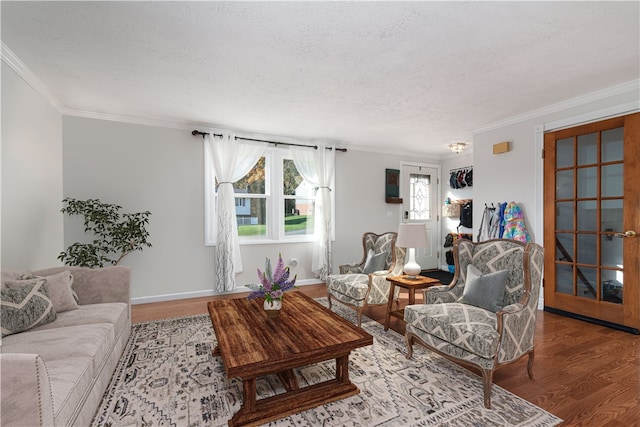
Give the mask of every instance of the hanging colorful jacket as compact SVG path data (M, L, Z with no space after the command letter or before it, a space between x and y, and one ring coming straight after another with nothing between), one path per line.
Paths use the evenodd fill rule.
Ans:
M503 239L510 239L520 241L526 243L530 242L530 237L528 232L526 229L524 219L524 214L521 208L514 202L510 202L506 207L504 211L504 228Z

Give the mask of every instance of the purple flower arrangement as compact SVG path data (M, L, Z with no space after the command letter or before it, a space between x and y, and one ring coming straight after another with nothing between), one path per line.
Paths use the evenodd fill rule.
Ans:
M286 291L294 289L297 275L291 280L289 280L290 274L289 268L284 266L284 262L280 253L275 270L272 270L270 258L266 258L265 267L265 271L257 270L257 274L261 284L250 284L246 286L253 290L247 297L249 300L264 297L266 301L270 302L274 300L281 299Z

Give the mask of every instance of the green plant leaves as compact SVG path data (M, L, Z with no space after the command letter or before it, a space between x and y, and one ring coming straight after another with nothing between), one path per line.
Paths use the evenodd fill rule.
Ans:
M79 200L71 198L64 198L62 212L70 215L82 215L84 219L84 231L93 235L94 239L92 243L75 243L59 254L58 258L67 265L90 267L103 267L107 265L117 265L124 256L133 251L140 250L152 246L148 239L150 235L146 229L151 213L147 211L136 213L120 213L121 206L114 204L104 203L97 199Z

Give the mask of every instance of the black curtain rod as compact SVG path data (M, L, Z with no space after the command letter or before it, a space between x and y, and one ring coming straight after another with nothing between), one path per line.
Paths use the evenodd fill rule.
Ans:
M290 146L307 147L315 149L319 147L316 145L309 145L290 143L273 141L269 141L265 140L240 137L235 136L235 140L241 140L257 142L263 142L273 144L276 146L281 145ZM203 139L205 135L209 135L209 133L196 130L192 130L192 135L202 135ZM335 148L336 151L347 152L347 148ZM218 137L222 138L224 136L221 134L213 134L214 137ZM332 150L332 147L327 147L328 150Z

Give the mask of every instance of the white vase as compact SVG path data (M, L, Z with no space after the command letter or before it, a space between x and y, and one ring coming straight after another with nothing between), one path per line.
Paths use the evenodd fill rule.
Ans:
M274 299L271 301L269 301L265 299L263 307L269 317L272 318L277 317L282 307L282 299Z

